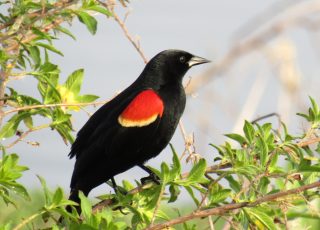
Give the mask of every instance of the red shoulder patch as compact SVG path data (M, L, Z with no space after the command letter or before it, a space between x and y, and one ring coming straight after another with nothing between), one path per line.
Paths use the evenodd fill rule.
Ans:
M149 89L141 92L134 98L120 115L118 118L118 122L125 127L140 127L145 126L150 124L156 120L158 116L161 117L163 113L164 107L163 101L160 97L155 91Z

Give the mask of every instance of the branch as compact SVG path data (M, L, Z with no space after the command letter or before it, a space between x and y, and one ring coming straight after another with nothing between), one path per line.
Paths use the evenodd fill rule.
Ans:
M8 76L6 72L4 70L0 69L0 98L4 98L6 85ZM4 105L4 100L0 100L0 126L1 126L4 115L3 107Z
M244 202L231 204L227 204L222 206L204 210L194 212L184 216L173 219L164 223L159 224L146 228L146 230L157 230L166 229L174 225L186 222L193 219L205 217L212 215L223 215L229 211L239 209L245 207L254 207L262 203L276 200L279 198L294 194L297 194L307 190L315 188L320 187L320 181L305 185L297 188L268 195L262 197L253 202Z
M6 149L8 149L12 147L16 144L21 141L28 135L32 132L36 131L50 127L50 124L46 124L38 126L37 126L30 129L21 134L16 140L9 144L10 145L5 146Z
M53 14L59 10L69 6L72 4L76 3L78 1L70 0L66 0L68 1L62 0L53 4L55 9ZM41 10L35 11L25 15L25 19L26 18L32 19L37 16L42 16L36 20L42 19L44 13L46 13L50 10L47 9L43 10L42 8ZM18 18L19 17L14 17L8 22L1 24L0 25L0 30L2 30L14 24ZM2 36L0 39L0 41L4 40Z
M29 34L26 34L25 38L20 41L18 42L20 43L14 43L14 44L10 46L5 49L5 52L8 53L12 51L17 49L21 43L23 43L21 44L27 43L37 38L38 36L38 35L31 33L27 33ZM56 27L61 24L61 23L65 21L63 18L57 18L51 23L50 23L42 28L41 31L46 33L50 30Z
M93 212L95 213L101 210L106 207L110 206L115 203L113 199L107 199L100 202L93 206ZM206 172L206 173L210 173L215 172L215 170L223 169L231 167L231 164L229 163L221 163L223 164L214 165L207 167ZM127 192L132 195L140 192L145 189L147 189L153 186L154 185L152 182L142 185L138 186L135 188ZM189 172L188 172L181 174L181 179L184 179L188 177L189 176Z
M98 102L78 103L66 103L48 104L35 105L20 107L10 110L4 112L4 114L5 116L11 113L14 113L20 111L35 109L43 108L58 107L78 106L80 107L82 106L95 105L99 105L107 103L107 102L111 100L106 100Z
M128 29L125 24L114 11L114 4L112 3L107 3L99 0L97 1L112 13L115 20L119 25L127 38L132 44L139 54L143 60L145 64L149 61L148 60L145 55L139 43L137 43L129 32Z

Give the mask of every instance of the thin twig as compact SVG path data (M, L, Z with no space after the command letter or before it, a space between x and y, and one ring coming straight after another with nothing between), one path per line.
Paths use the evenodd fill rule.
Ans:
M45 211L41 211L41 212L34 214L29 217L25 219L15 227L14 226L13 230L18 230L22 228L30 222L39 216L43 215L43 214L47 212Z
M157 213L160 206L160 205L164 191L165 187L166 186L162 185L161 190L158 197L154 210L153 215L151 219L150 226L153 226L154 222L156 218Z
M223 215L229 211L239 209L245 207L254 207L262 203L273 201L279 198L294 194L297 194L307 190L315 188L320 187L320 181L313 183L296 188L264 196L260 198L253 202L245 202L228 204L218 207L194 212L184 216L173 219L164 223L158 224L151 227L146 228L146 230L159 230L168 228L174 225L180 224L193 219L205 217L212 215Z
M198 210L202 209L203 205L207 204L206 203L206 201L212 187L227 175L223 174L221 174L218 178L210 182L210 183L206 192L203 196L201 201L197 209Z
M33 33L29 33L25 35L24 39L22 39L19 43L15 43L12 45L6 48L5 47L5 52L8 53L17 49L18 49L19 45L22 44L27 43L37 38L39 36ZM63 18L57 18L56 20L51 23L50 23L42 28L43 29L39 29L43 32L46 32L56 27L61 24L61 23L65 21Z
M309 140L304 140L296 144L298 145L296 146L303 147L313 144L320 142L320 137L316 137L318 138L307 139Z
M136 42L130 33L123 20L121 20L119 16L116 13L113 6L111 6L105 2L100 1L98 0L99 3L105 7L110 11L112 12L113 17L115 20L119 25L122 30L127 38L132 44L139 54L143 60L145 64L148 63L148 60L143 51L139 43Z
M2 69L0 69L0 97L1 99L4 98L5 95L5 91L7 80L8 77L6 72ZM0 100L0 126L2 123L4 115L5 116L4 114L3 107L5 104L4 100Z
M43 125L37 126L30 129L21 134L17 139L5 147L7 149L11 148L12 147L16 144L24 139L28 135L32 132L36 131L50 127L50 124L45 124Z
M267 114L259 117L251 121L252 124L254 124L258 122L259 121L263 120L267 118L273 117L273 116L277 117L277 118L280 124L281 122L281 117L278 113L272 112L274 113Z
M52 8L55 9L53 15L56 11L57 13L57 9L61 9L69 6L72 4L76 3L78 1L69 0L67 1L59 1L53 4L56 7ZM42 15L47 12L43 9L32 12L25 15L25 18L33 19L35 17L39 15ZM14 24L18 18L19 17L15 17L8 22L4 23L0 25L0 30L2 30ZM39 19L41 19L40 17Z
M20 107L10 110L4 112L4 115L9 115L7 114L14 113L20 111L35 109L43 108L60 107L78 106L81 107L81 106L98 105L104 104L111 100L105 100L103 101L95 102L77 103L65 103L47 104L35 105Z

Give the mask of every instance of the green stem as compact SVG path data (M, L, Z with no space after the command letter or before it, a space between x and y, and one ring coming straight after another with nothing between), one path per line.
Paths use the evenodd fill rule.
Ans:
M38 217L39 216L43 215L46 211L42 211L39 213L34 214L23 221L18 225L14 228L12 229L14 230L18 230L20 229L30 222L34 219Z

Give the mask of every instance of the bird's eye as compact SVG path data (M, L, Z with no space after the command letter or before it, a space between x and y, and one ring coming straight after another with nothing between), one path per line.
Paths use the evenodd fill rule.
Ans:
M185 56L181 56L179 59L181 63L185 63L186 59Z

